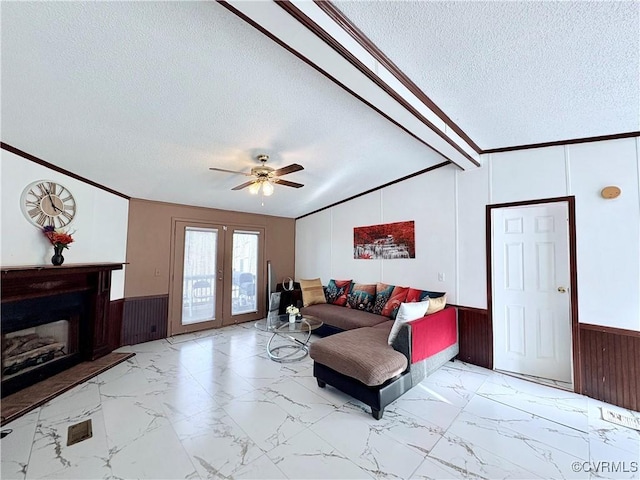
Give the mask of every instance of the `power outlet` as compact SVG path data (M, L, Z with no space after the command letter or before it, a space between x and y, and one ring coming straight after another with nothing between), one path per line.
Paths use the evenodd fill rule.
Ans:
M438 275L438 281L443 282L445 281L445 273L443 272L439 272Z
M161 272L159 268L156 268L154 272L154 276L157 277L159 277L161 274Z

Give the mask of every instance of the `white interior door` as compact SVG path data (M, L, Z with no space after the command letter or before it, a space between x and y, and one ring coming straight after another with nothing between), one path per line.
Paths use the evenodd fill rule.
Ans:
M572 355L569 247L568 222L568 206L566 202L551 203L492 209L492 302L494 341L494 368L524 374L572 383Z

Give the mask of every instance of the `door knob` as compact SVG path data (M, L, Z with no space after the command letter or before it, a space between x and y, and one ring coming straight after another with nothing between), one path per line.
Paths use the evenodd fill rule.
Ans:
M566 291L567 291L565 287L564 287L561 286L557 288L558 292L562 293L566 293Z

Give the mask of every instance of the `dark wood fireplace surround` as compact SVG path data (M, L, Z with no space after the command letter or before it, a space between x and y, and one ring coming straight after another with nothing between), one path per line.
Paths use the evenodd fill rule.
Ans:
M101 263L99 264L72 264L60 266L35 266L1 267L1 328L3 334L55 320L61 314L77 318L78 347L77 352L67 356L63 361L54 362L32 370L24 375L2 381L2 398L10 394L71 367L83 361L94 360L111 352L118 345L113 345L114 329L121 326L110 321L110 292L112 271L122 269L122 263Z

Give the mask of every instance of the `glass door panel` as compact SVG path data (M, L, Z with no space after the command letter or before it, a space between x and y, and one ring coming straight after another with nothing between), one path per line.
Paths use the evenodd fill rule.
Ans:
M248 313L254 313L258 311L257 294L257 285L259 232L252 232L235 230L233 234L232 247L232 264L233 272L232 301L232 315L236 315Z
M218 229L186 227L185 232L183 274L183 298L181 325L188 325L216 319L215 311L216 295L216 275L217 267L216 256L218 245Z
M174 230L172 272L169 305L169 331L172 335L222 326L223 282L224 228L219 225L194 222L174 221Z

